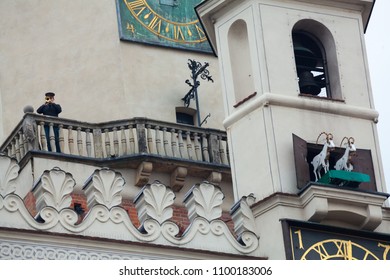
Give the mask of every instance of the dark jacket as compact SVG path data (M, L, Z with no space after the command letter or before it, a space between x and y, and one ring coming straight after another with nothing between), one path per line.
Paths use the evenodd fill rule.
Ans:
M37 109L37 113L45 115L58 117L59 113L63 112L62 111L62 109L60 105L59 104L51 103L47 103L42 105Z

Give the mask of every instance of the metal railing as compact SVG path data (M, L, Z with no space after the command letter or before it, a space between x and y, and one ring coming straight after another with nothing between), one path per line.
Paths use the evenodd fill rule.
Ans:
M226 133L220 130L199 128L191 126L165 122L143 118L136 118L100 123L87 123L68 119L38 115L33 113L26 113L11 134L0 147L1 152L20 161L28 152L33 150L48 151L48 142L52 148L52 153L56 152L83 157L100 159L143 154L157 155L163 157L175 158L228 165L228 150ZM55 150L58 143L60 151ZM47 136L45 132L45 125L48 132Z

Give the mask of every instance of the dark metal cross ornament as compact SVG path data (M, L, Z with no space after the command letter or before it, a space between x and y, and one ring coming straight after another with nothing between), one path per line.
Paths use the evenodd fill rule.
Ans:
M207 67L209 66L209 63L205 62L203 66L201 63L194 60L189 59L188 66L191 71L191 76L192 82L188 79L184 82L190 86L190 90L188 92L182 99L184 102L184 104L187 108L190 104L191 99L195 99L197 112L197 117L198 125L201 126L206 120L209 117L210 113L202 123L200 119L200 114L198 96L197 89L200 85L200 82L198 80L199 75L201 79L209 81L214 82Z

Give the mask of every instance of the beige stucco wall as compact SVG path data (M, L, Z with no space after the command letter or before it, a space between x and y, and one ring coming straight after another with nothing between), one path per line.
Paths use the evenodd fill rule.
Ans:
M190 72L187 66L188 59L194 59L202 63L210 62L209 70L215 81L214 83L201 80L199 92L201 119L211 112L211 117L203 127L222 128L223 108L220 102L221 97L217 58L213 55L145 45L120 41L119 37L116 8L116 0L92 1L84 0L78 1L6 0L0 2L0 25L2 29L0 36L0 77L1 109L0 142L8 135L22 117L24 105L32 105L36 110L43 102L45 92L52 91L56 93L56 101L64 108L61 117L90 122L97 122L143 116L160 120L176 122L175 107L184 105L181 99L189 90L185 80L190 78ZM195 108L195 102L191 102L191 106Z

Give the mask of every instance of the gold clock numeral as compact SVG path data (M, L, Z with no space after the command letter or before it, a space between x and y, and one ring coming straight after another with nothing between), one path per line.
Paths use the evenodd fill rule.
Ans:
M385 249L383 253L383 260L387 260L387 256L389 253L390 249L390 245L385 244L381 243L378 243L378 247L386 248Z
M127 24L126 29L132 32L133 33L135 33L135 29L133 24L130 24L128 21Z
M174 38L175 40L184 41L185 39L183 33L183 32L180 26L176 25L174 25L174 31L173 29L174 34Z
M137 1L127 2L126 0L126 3L130 9L134 11L134 13L138 16L147 8L143 0L135 0Z
M152 29L157 31L159 34L161 31L161 26L162 22L161 18L160 18L156 15L155 14L153 18L148 25L148 27Z
M196 30L198 33L198 35L201 40L204 39L205 39L206 35L205 37L205 33L201 27L196 24L195 25Z
M329 258L329 255L326 249L322 243L314 247L313 248L314 251L317 252L320 257L321 260L324 260Z
M301 230L296 230L298 231L293 232L298 235L299 250L300 249L304 249L303 243L302 240L302 235Z
M351 260L353 255L352 252L352 244L350 240L348 241L344 241L334 242L334 243L338 250L337 253L337 255L344 256L345 259L350 260Z

